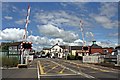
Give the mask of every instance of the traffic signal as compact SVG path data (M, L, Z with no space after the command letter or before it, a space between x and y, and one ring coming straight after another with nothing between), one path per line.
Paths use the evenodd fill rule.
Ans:
M90 49L86 46L83 46L82 48L83 50L87 50Z
M32 43L30 42L23 42L21 45L23 49L32 49Z

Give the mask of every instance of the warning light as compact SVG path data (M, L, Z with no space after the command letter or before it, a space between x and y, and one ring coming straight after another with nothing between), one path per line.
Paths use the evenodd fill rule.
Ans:
M32 47L31 43L25 42L27 43L22 43L22 48L27 49L31 49Z
M86 46L82 47L83 50L87 50L90 49Z

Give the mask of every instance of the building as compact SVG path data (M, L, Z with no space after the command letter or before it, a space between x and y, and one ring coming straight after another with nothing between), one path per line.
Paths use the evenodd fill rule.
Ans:
M71 51L70 49L70 51L72 55L77 55L81 56L82 52L82 46L70 46Z
M90 54L98 54L102 55L111 54L114 48L110 47L103 48L95 43L97 42L95 41L93 41L93 43L90 47L90 52L89 50Z
M44 54L50 53L50 48L43 48L43 51L46 53Z
M9 57L18 57L19 59L20 49L19 51L20 47L20 46L22 42L14 42L12 43L3 43L1 44L3 48L2 52L6 52L6 54L2 54ZM5 49L4 50L4 48L5 48Z
M63 56L63 49L57 44L56 44L53 46L52 47L50 50L51 58L55 57L60 58L64 57Z

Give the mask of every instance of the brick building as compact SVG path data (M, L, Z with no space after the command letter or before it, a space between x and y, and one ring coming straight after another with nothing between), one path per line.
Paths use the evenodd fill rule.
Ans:
M114 49L115 48L109 47L103 48L95 43L97 42L95 41L93 41L93 43L90 48L90 54L98 53L101 54L111 54Z

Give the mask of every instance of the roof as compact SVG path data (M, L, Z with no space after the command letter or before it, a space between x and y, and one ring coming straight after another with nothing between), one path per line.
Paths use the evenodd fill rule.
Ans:
M61 45L59 46L63 49L68 49L70 47L66 45Z
M43 50L50 50L50 48L43 48Z
M98 44L93 44L92 43L91 48L101 48L103 47L96 45Z
M6 45L11 46L18 46L23 42L14 42L12 43L1 43L2 46Z
M54 45L50 48L54 48L53 47L58 45L59 47L58 43Z
M115 49L120 49L120 45L118 46L116 46Z
M82 50L82 46L71 46L71 48L70 46L71 50Z

